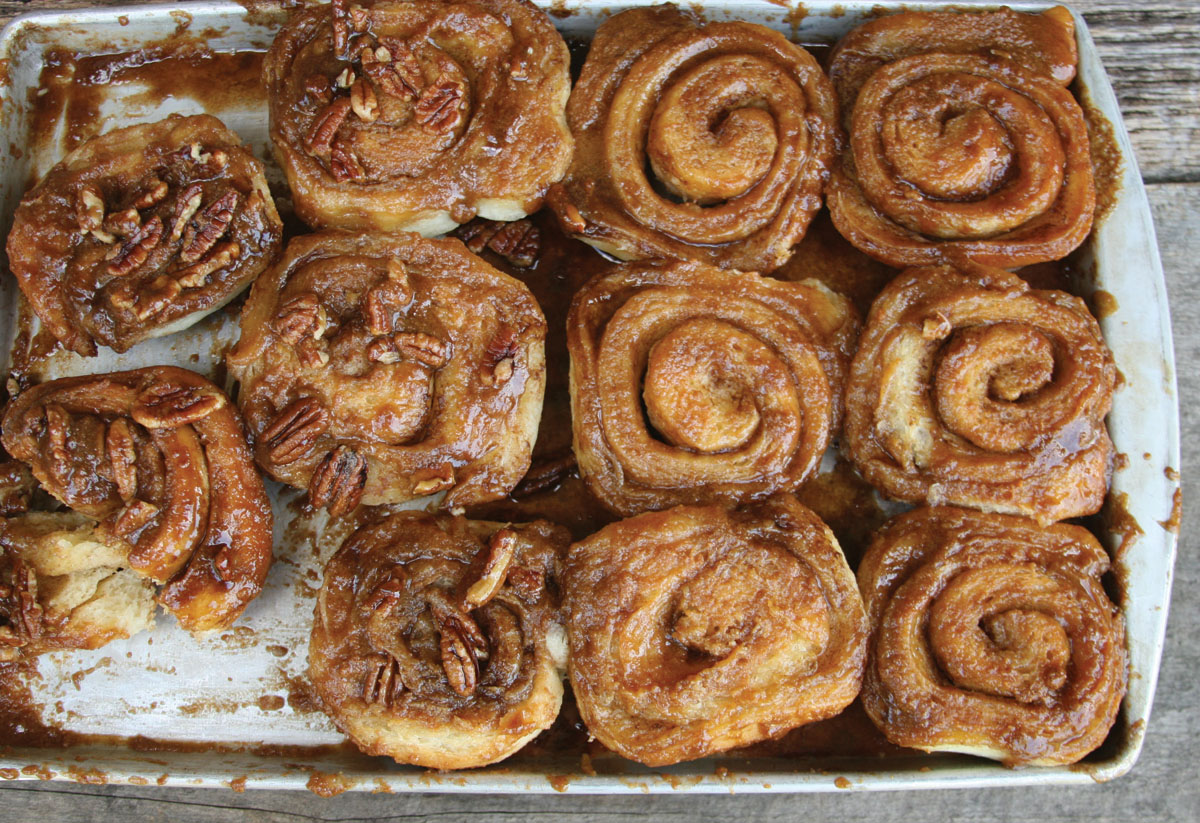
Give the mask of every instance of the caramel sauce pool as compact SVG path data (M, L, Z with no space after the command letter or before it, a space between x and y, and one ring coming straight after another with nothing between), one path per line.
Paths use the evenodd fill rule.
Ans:
M185 113L207 111L217 116L253 108L266 117L266 98L260 78L264 52L217 53L204 45L208 32L186 33L167 44L151 45L137 51L99 56L52 50L47 56L39 94L30 94L33 113L29 147L52 162L87 139L123 124L104 111L115 90L138 89L121 97L133 114L152 112L166 101L177 100ZM571 427L565 323L572 296L582 284L610 263L588 246L565 237L546 210L531 218L542 234L542 251L533 267L519 268L487 250L482 257L527 284L541 306L548 323L546 396L532 466L565 466L545 488L530 494L473 507L468 516L518 520L544 517L566 526L577 540L616 519L588 491L571 465ZM822 208L793 257L774 276L788 281L814 277L847 295L864 318L873 299L896 272L853 248L834 229L827 210ZM797 729L780 738L723 756L744 765L746 758L850 755L876 757L897 754L913 757L920 753L891 746L870 722L857 700L842 715ZM840 458L833 470L811 480L797 495L829 524L841 542L852 567L856 567L872 531L886 519L866 483ZM9 745L53 748L113 741L43 725L38 700L26 684L37 680L26 663L0 665L0 737ZM573 754L583 757L591 773L620 774L628 764L589 738L568 689L558 721L505 764L537 768L545 758ZM1099 198L1098 221L1109 211L1119 185L1120 157L1110 125L1085 104L1092 132ZM1035 287L1073 290L1069 261L1032 266L1018 273ZM290 235L307 231L293 217L266 145L255 145L254 154L268 161L268 174ZM139 751L229 751L228 744L178 744L140 738L123 742ZM320 796L334 796L353 786L345 777L313 770L307 787ZM306 681L288 682L286 704L296 711L318 711ZM343 747L275 747L262 753L319 756ZM577 74L587 50L587 41L569 40L573 70ZM280 710L285 698L272 694L258 698L263 709ZM1123 521L1109 525L1129 541L1137 527ZM1116 310L1099 295L1094 304L1101 317ZM823 62L828 47L807 47Z

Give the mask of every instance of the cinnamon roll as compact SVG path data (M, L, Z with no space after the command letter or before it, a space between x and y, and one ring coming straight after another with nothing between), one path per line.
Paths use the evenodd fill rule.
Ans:
M181 330L226 304L266 268L279 251L283 227L265 181L263 166L228 128L211 115L174 116L156 123L118 129L85 142L58 164L22 199L6 244L12 270L40 322L67 348L81 355L95 355L98 344L123 352L141 340Z
M574 146L563 115L569 91L569 57L566 45L545 13L526 0L423 0L354 4L338 0L298 11L277 35L263 66L270 107L270 132L275 153L288 179L297 215L314 227L419 231L427 236L443 233L476 216L513 221L538 209L549 185L563 177Z
M543 399L545 320L525 285L490 267L454 239L426 240L415 234L353 234L330 231L292 239L279 263L257 281L241 317L241 339L226 358L232 375L240 381L239 403L249 426L257 462L276 480L309 490L310 503L341 516L359 505L398 502L445 491L444 507L460 507L505 496L528 469Z
M798 487L815 469L841 420L841 386L859 323L847 300L815 281L781 282L749 273L729 272L696 262L657 261L617 265L578 291L567 320L574 445L580 471L592 492L611 508L624 515L686 503L747 500Z
M1083 528L1062 523L1041 527L1023 518L940 507L916 510L893 519L877 535L859 568L858 579L872 628L871 650L863 690L863 703L870 717L892 742L929 751L963 752L1004 761L1008 765L1055 765L1075 762L1100 745L1114 722L1127 683L1123 623L1100 581L1110 560L1094 537Z
M3 446L14 457L29 464L43 488L88 521L59 540L75 544L87 539L103 543L104 559L95 566L128 568L162 587L156 598L190 632L227 628L260 592L272 559L272 512L260 477L252 464L238 412L218 388L196 373L172 367L155 367L125 372L59 379L32 387L13 400L3 419Z
M858 695L865 660L867 625L854 578L832 533L813 513L786 494L731 511L719 506L685 507L640 515L608 526L571 547L564 578L564 601L570 650L570 679L582 717L592 735L616 753L651 766L663 766L779 736L792 728L837 714Z
M819 208L836 142L836 106L832 89L816 61L805 51L764 26L736 21L707 24L671 5L622 11L599 26L566 112L578 148L562 185L552 190L550 203L566 230L588 243L624 259L658 257L696 259L727 268L770 272L785 261Z
M565 530L544 521L508 526L456 517L405 511L386 515L357 530L329 561L317 603L309 653L309 676L323 704L338 726L365 752L432 769L468 768L490 764L509 756L555 721L562 701L565 641L558 611L558 569L569 539Z
M1005 271L975 267L968 271L939 267L905 271L887 286L872 306L846 385L845 450L867 480L888 495L906 501L960 505L989 511L1022 514L1044 523L1095 513L1104 501L1114 452L1103 421L1111 406L1116 370L1097 323L1080 299L1059 291L1033 289Z
M1002 11L974 13L908 12L871 21L848 34L835 49L830 66L850 138L835 167L827 198L836 228L859 249L897 267L973 261L1006 269L1061 258L1078 246L1090 231L1096 204L1086 120L1067 87L1075 72L1074 24L1068 10L1059 7L1039 15Z

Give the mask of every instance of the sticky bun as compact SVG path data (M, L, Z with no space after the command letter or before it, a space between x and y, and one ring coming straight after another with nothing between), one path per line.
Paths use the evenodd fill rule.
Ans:
M1123 623L1100 581L1109 564L1107 553L1086 529L1065 523L1042 527L1024 518L945 507L919 509L893 519L879 531L859 568L858 579L873 632L862 701L870 717L892 742L929 751L962 752L1000 760L1009 765L1058 765L1077 761L1101 744L1114 722L1127 683Z
M232 375L240 381L239 403L249 426L257 462L275 479L309 491L310 502L339 516L363 504L394 503L445 491L444 506L454 508L505 496L528 469L543 399L545 320L525 285L491 267L454 239L425 239L415 234L356 234L328 231L294 238L279 263L257 281L241 316L241 339L226 358Z
M118 129L84 142L57 165L22 199L6 244L12 270L40 322L70 351L92 356L101 344L121 353L142 340L183 329L226 304L262 272L279 252L283 227L265 181L263 166L233 132L211 115L196 115Z
M156 598L190 632L227 628L260 592L272 559L272 514L263 485L247 448L240 416L225 395L205 378L180 368L157 367L125 372L59 379L28 388L12 401L3 419L3 446L13 457L28 464L41 487L75 512L9 518L2 542L14 547L21 564L41 575L64 575L79 571L127 569L162 587ZM114 584L141 592L126 576L113 574Z
M776 737L795 727L838 714L859 694L866 652L867 624L853 575L832 533L813 513L786 494L731 511L719 506L686 507L644 514L612 524L571 547L564 576L564 601L570 652L569 668L572 687L588 731L609 749L650 766L668 765Z
M570 85L567 46L545 13L526 0L421 0L354 4L336 0L296 12L276 37L263 66L270 107L270 132L274 149L288 180L296 213L313 227L418 231L428 236L443 233L476 216L513 221L538 209L549 185L564 174L574 145L563 116Z
M696 262L653 261L621 264L588 282L575 296L568 319L574 447L581 473L591 490L609 507L624 515L686 503L746 500L797 487L815 470L841 420L841 387L859 323L848 301L815 281L781 282L750 273L732 272Z
M565 530L544 521L509 525L410 511L385 514L354 532L329 561L317 602L309 654L309 677L334 721L366 753L391 756L399 762L440 769L467 768L490 764L511 755L556 719L562 702L566 639L559 615L558 572L569 538Z

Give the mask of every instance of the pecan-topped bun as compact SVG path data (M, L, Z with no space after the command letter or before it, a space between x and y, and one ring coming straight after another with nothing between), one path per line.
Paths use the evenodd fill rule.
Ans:
M163 586L156 599L191 632L229 627L261 589L272 559L272 514L261 478L253 464L237 410L218 388L196 373L172 367L154 367L133 371L59 379L32 387L13 400L3 419L3 446L14 457L27 463L44 489L91 523L87 532L61 538L75 543L86 539L105 543L106 560L98 566L127 568Z
M1077 58L1073 20L1066 8L1058 7L1038 15L1003 10L992 12L907 12L874 20L850 32L836 47L829 66L850 140L839 156L827 194L835 227L860 250L896 267L967 261L1007 268L1062 258L1085 240L1093 221L1095 194L1087 128L1083 112L1066 86L1074 76Z
M930 751L955 751L997 759L1009 765L1058 765L1077 761L1101 744L1114 722L1127 685L1123 622L1100 580L1109 567L1109 557L1088 530L1064 523L1041 527L1024 518L943 507L916 510L892 519L879 531L859 568L858 579L872 628L871 649L863 690L863 704L869 716L893 743Z
M838 714L858 695L866 655L867 623L854 577L833 534L814 513L787 494L731 511L719 506L677 508L644 514L609 525L571 547L564 576L564 605L570 649L569 665L572 688L590 734L617 753L650 766L667 765L777 737L793 728Z
M1097 323L1081 299L1060 291L1035 289L1006 271L975 266L968 270L940 267L907 270L892 281L873 303L846 385L845 452L868 481L888 495L905 501L967 506L988 511L1022 514L1044 523L1095 513L1104 502L1114 451L1103 420L1111 407L1116 370Z
M591 490L611 509L626 516L678 504L759 499L779 490L794 490L815 471L840 421L842 384L859 325L849 301L815 281L782 282L754 274L728 271L697 262L656 261L620 264L586 284L575 296L567 322L574 445L580 471Z
M258 463L275 479L309 491L310 502L338 516L364 504L393 503L444 491L447 509L504 497L528 469L543 399L545 320L525 285L491 267L453 239L424 239L414 233L353 235L332 231L292 239L281 261L258 280L242 313L240 341L227 358L231 372L241 383L239 402L248 422Z
M309 676L321 700L337 724L365 752L435 769L469 768L491 764L510 755L555 721L562 703L566 639L558 611L558 568L570 537L564 529L544 521L505 525L405 510L384 516L356 531L328 562L317 602L309 653Z
M569 56L564 42L545 13L525 0L423 0L352 3L336 0L297 12L277 35L263 66L270 104L270 133L276 154L287 176L297 214L314 227L419 231L428 236L444 233L477 215L498 220L515 220L539 209L548 186L563 176L574 146L563 115L569 91Z
M665 257L700 260L726 268L768 272L784 264L819 207L835 149L836 107L831 85L811 54L764 26L734 20L705 24L696 16L666 5L622 11L599 26L566 112L578 145L562 186L553 188L549 202L567 232L622 259Z
M211 115L174 116L156 123L118 129L85 142L58 164L21 200L7 244L10 265L40 322L67 348L81 355L94 355L98 344L122 352L144 339L179 331L226 304L266 268L281 248L282 225L264 177L263 168L237 136Z

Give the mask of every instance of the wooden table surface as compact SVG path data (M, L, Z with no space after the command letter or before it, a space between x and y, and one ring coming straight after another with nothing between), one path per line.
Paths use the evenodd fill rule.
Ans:
M1193 0L1141 3L1130 0L1074 0L1086 17L1118 96L1150 198L1172 306L1182 426L1184 513L1161 677L1143 754L1129 776L1097 786L883 793L717 797L626 796L610 797L385 795L350 793L324 800L305 792L235 791L18 782L0 785L0 821L72 820L202 821L265 820L455 820L472 815L500 821L553 820L614 821L643 816L659 820L782 820L834 817L847 821L882 819L992 822L1015 819L1103 821L1149 820L1194 821L1200 818L1200 772L1193 749L1200 731L1200 537L1193 529L1200 525L1200 472L1195 445L1200 439L1200 226L1200 30L1200 2ZM0 1L0 24L24 10L102 5L74 0Z

